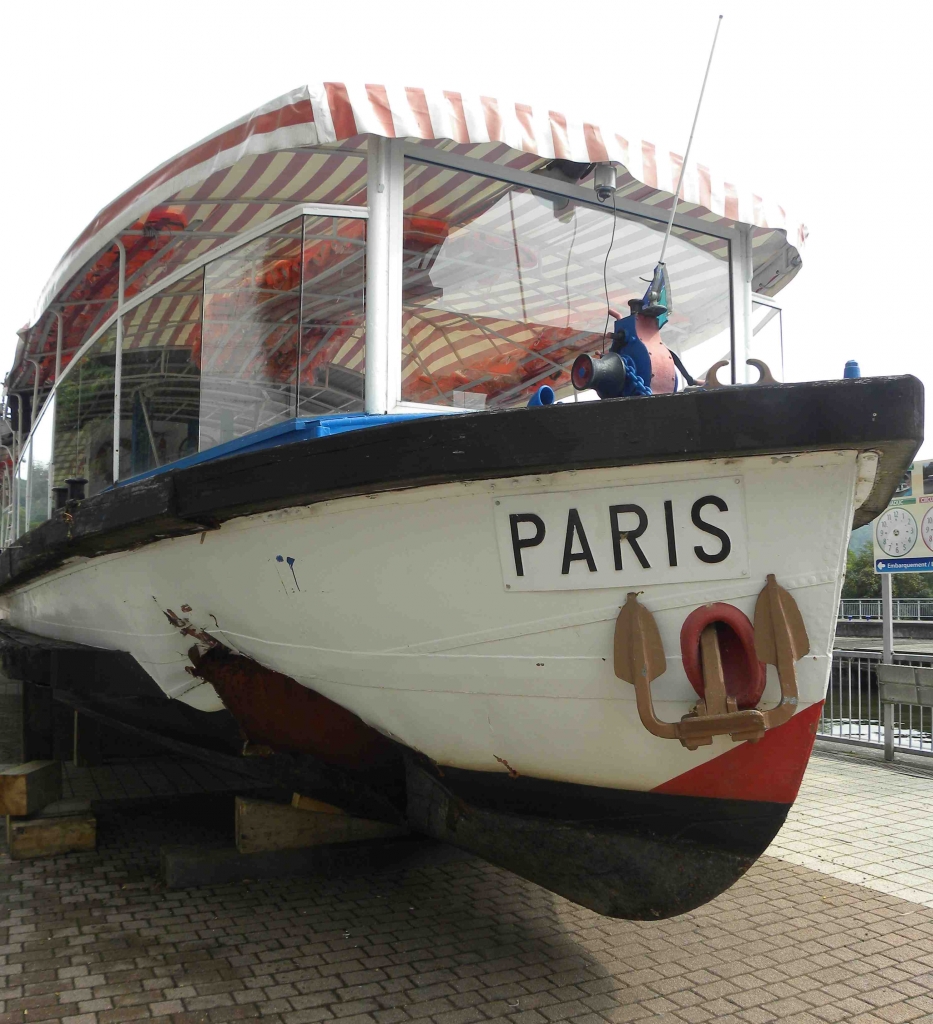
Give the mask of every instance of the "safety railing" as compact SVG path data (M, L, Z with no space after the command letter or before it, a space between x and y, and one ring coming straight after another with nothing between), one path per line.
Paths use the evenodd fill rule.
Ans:
M819 737L884 748L884 719L875 668L881 661L881 653L845 651L834 651L830 681L817 732ZM893 742L895 749L933 756L933 709L906 704L895 704L893 716ZM895 664L927 667L933 666L933 655L912 655L894 655Z
M840 600L838 616L839 620L849 620L856 619L863 620L882 619L882 598L853 598ZM933 620L933 598L894 598L893 603L893 619L898 620Z

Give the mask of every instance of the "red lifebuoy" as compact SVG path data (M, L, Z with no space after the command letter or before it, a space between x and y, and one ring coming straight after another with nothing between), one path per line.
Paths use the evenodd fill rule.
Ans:
M766 665L758 660L755 650L754 631L752 624L746 615L734 606L724 603L713 603L697 608L686 617L681 630L681 649L684 668L691 685L700 697L704 697L704 683L701 664L700 639L703 629L712 624L716 625L727 694L735 699L740 710L755 708L761 700L766 680Z

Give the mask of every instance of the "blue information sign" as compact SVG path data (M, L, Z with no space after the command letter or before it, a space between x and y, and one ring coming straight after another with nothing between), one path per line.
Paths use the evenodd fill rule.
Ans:
M874 564L876 573L919 572L933 572L933 461L913 464L908 468L889 505L874 522Z

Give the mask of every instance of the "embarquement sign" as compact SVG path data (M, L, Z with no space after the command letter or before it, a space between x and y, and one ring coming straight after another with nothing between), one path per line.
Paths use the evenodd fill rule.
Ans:
M933 572L933 461L913 463L907 470L890 504L875 521L873 533L875 573L910 572Z

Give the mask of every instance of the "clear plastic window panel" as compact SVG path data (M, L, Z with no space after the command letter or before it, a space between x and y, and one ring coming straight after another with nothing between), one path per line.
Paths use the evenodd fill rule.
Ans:
M19 462L17 466L13 484L14 509L13 514L13 529L14 537L20 537L28 528L27 504L28 500L28 466L31 448L31 442L27 440L23 448Z
M301 336L298 385L299 393L298 415L307 417L340 412L362 412L364 408L366 239L366 220L325 217L306 217L304 221L301 302Z
M124 316L122 361L120 427L120 478L125 479L153 470L198 452L199 439L202 330L201 324L204 272L199 270L168 287L157 296L131 310Z
M51 484L55 398L53 395L51 399L40 411L40 415L32 434L31 443L31 457L27 462L26 518L30 529L39 525L47 519L51 510Z
M274 425L294 416L297 404L296 374L300 307L302 218L298 218L208 264L204 273L204 294L200 364L199 450L204 450Z
M55 408L54 471L53 486L65 486L68 479L82 479L86 481L85 493L90 496L113 484L113 429L116 329L114 324L71 369L57 389Z
M749 356L762 361L768 366L774 378L779 381L784 381L784 364L782 322L782 309L772 303L752 300L752 342L750 347Z
M548 179L543 177L541 191L409 160L405 172L402 400L434 404L495 407L525 402L545 382L562 395L570 395L569 368L581 351L601 351L613 327L610 309L627 315L627 300L643 296L659 255L664 225L565 198L546 192ZM690 350L714 338L730 350L728 242L708 235L677 229L671 238L666 257L673 296L673 312L661 335L666 344L679 353L695 376L707 365L692 365Z

